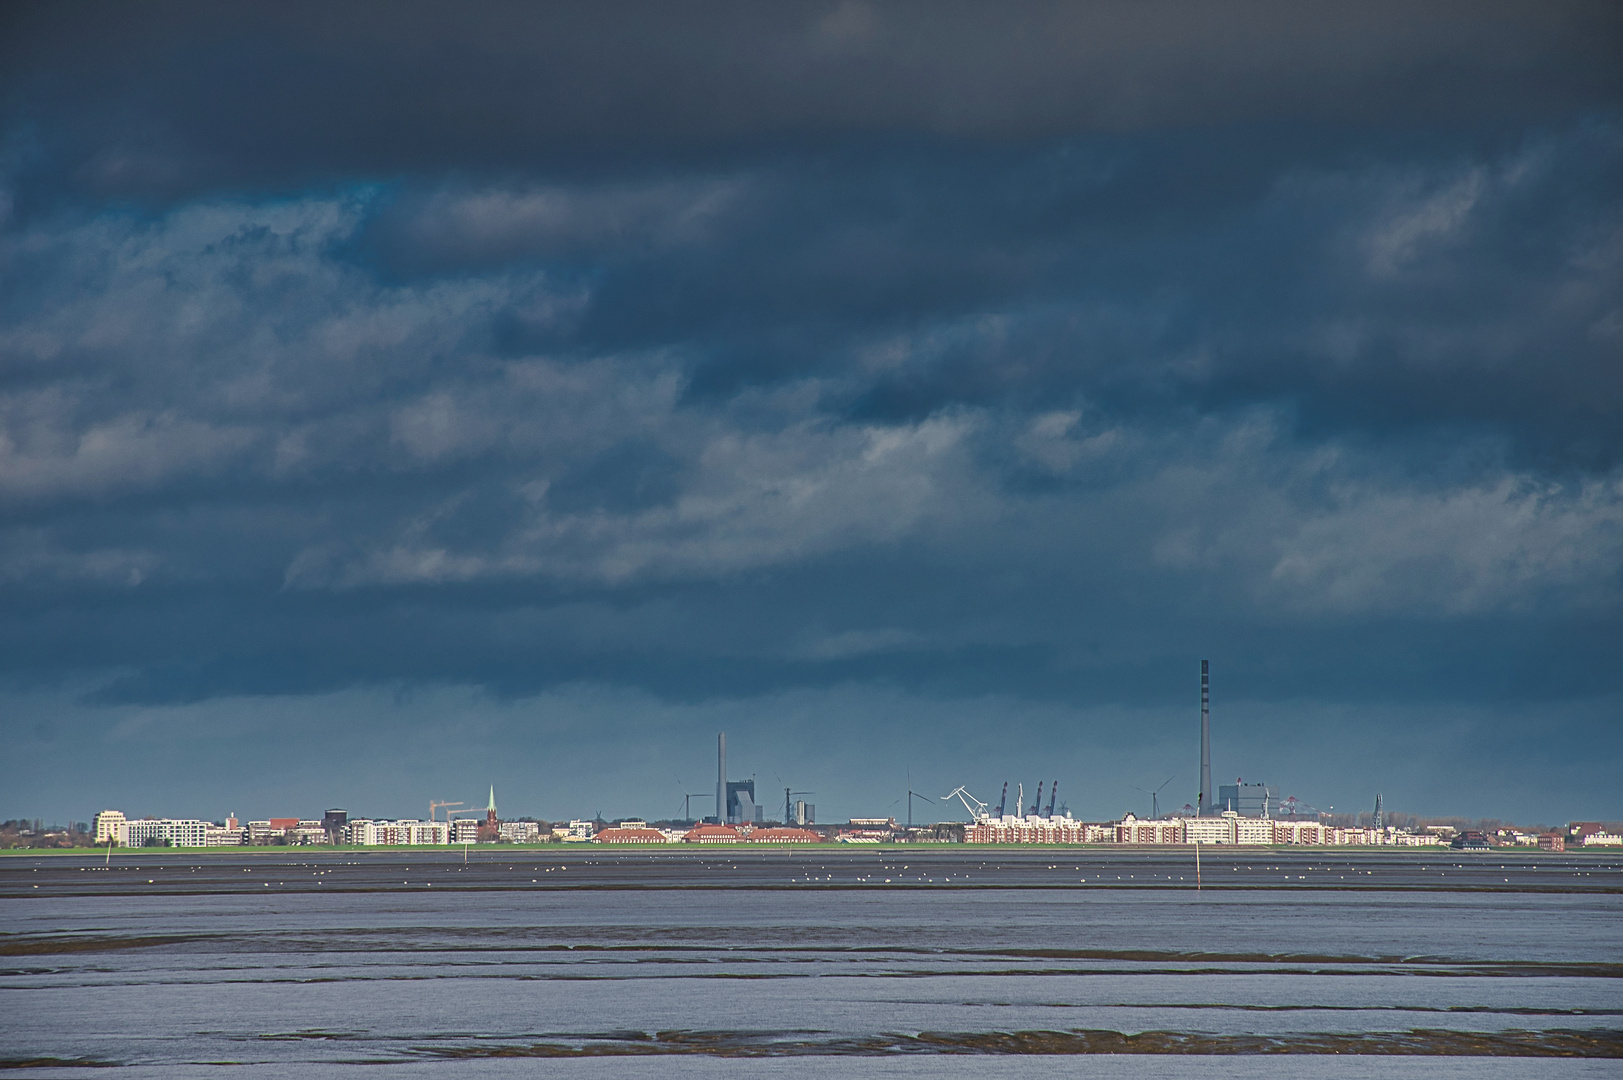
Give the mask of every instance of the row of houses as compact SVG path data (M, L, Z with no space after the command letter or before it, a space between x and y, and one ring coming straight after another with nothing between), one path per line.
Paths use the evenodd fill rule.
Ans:
M355 845L376 846L468 844L496 840L512 843L534 843L541 839L539 825L535 822L505 822L498 824L493 837L481 829L487 824L482 820L454 819L450 822L424 821L414 819L390 820L357 819L347 822L340 842Z
M673 843L712 844L763 843L818 843L825 839L821 833L804 828L756 826L748 823L737 825L702 824L690 829L660 829L652 827L641 821L624 821L618 825L599 831L591 838L593 842L608 844L650 844Z
M233 816L223 825L192 819L127 819L122 812L109 810L94 816L95 842L128 847L212 847L270 843L313 844L339 843L362 846L429 846L480 842L482 822L463 819L448 821L350 819L331 834L321 820L271 819L239 825ZM825 840L821 834L806 829L744 826L703 825L690 829L659 829L639 820L628 820L600 831L592 821L576 820L551 830L544 839L608 844L723 843L813 843ZM496 838L512 843L540 842L543 838L537 822L508 822L499 824Z
M1434 846L1443 843L1438 836L1412 833L1392 828L1337 828L1315 821L1243 817L1230 810L1217 816L1142 820L1129 813L1119 822L1090 823L1057 816L983 817L965 828L965 842L989 844L1089 844L1162 845L1169 844L1349 846Z
M594 821L575 820L551 827L545 835L536 821L500 822L493 831L486 820L460 818L447 821L360 819L343 821L276 818L239 823L233 815L220 824L194 819L129 819L121 812L109 809L94 816L95 842L122 846L215 847L254 844L347 844L365 846L421 846L465 844L496 840L512 843L551 841L610 844L867 843L957 840L978 844L1248 845L1436 847L1450 843L1453 829L1412 832L1396 828L1340 828L1310 820L1245 817L1231 811L1216 816L1139 819L1130 813L1118 822L1082 822L1066 816L982 816L968 825L905 830L889 819L852 819L850 826L808 828L704 824L691 828L658 828L640 820L627 820L603 829ZM1495 836L1496 846L1524 844L1558 852L1570 844L1591 847L1623 846L1623 837L1591 823L1579 823L1568 838L1558 834ZM1490 847L1489 839L1473 832L1464 846Z
M94 816L92 827L95 843L129 847L165 846L180 847L213 847L274 844L311 845L338 843L358 845L438 845L481 842L483 820L457 819L447 822L407 819L393 820L356 819L337 822L314 819L276 818L241 823L232 815L221 824L194 819L128 819L122 811L105 810ZM537 842L543 838L536 822L506 822L499 825L493 838L509 842Z

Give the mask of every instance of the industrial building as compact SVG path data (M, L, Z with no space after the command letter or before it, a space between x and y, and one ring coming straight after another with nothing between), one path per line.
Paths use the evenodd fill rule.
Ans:
M727 755L726 732L720 732L718 736L716 815L705 823L724 825L759 824L764 821L764 807L757 802L754 780L738 781L727 781Z
M1260 782L1248 783L1238 779L1234 785L1222 785L1218 787L1216 811L1230 811L1245 816L1267 818L1278 806L1277 789Z

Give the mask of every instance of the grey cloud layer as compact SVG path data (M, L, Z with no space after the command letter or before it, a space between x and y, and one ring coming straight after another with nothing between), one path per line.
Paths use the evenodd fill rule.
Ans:
M1208 654L1266 714L1416 716L1435 704L1439 739L1458 709L1505 743L1543 701L1602 756L1623 752L1602 719L1623 689L1623 289L1623 21L1611 5L1313 8L1290 5L875 5L805 5L374 7L12 6L0 37L0 676L38 691L122 709L442 684L449 695L625 694L648 724L770 702L908 699L910 717L943 700L960 736L1016 699L1096 722L1110 702L1153 711L1185 697L1187 664Z
M84 506L119 502L140 516L200 485L240 492L224 530L252 548L256 513L303 514L294 551L272 544L259 557L277 561L286 587L324 588L542 577L608 582L732 574L868 544L918 543L1019 518L1032 534L1053 538L1040 559L1059 563L1092 532L1128 531L1159 566L1236 574L1253 601L1300 609L1470 611L1537 602L1615 603L1620 492L1617 472L1554 479L1500 465L1404 476L1354 440L1296 441L1278 402L1216 412L1203 424L1169 431L1154 411L1090 404L1122 367L1088 364L1090 302L1060 313L984 312L903 333L848 327L849 360L718 397L687 392L710 357L689 340L632 353L585 354L567 326L596 305L598 286L531 267L384 286L341 253L368 224L375 195L348 198L200 204L152 221L119 216L11 237L7 262L39 272L0 337L16 381L1 398L0 489L20 516L12 545L27 552ZM1461 230L1483 181L1465 181L1471 194L1428 194L1356 233L1349 246L1373 280ZM21 557L41 574L89 579L128 562L132 580L210 578L207 558L168 549L160 531L137 557L113 547ZM901 371L930 382L941 400L921 416L863 417L848 406ZM559 352L514 356L497 347L492 327L517 313L542 334L557 329ZM1019 395L987 395L974 379L996 379L1005 391L1023 377L1080 403L1075 408L1032 412ZM460 196L458 205L525 208L527 197L500 190ZM1211 380L1208 358L1166 358L1195 387ZM963 401L944 396L966 361L951 354L968 340L972 382ZM1569 304L1599 304L1598 325L1616 300L1567 293ZM1023 349L1064 350L1021 372ZM679 199L665 215L685 221L691 204ZM1060 322L1072 340L1037 339ZM1299 365L1348 362L1305 355ZM1415 332L1393 322L1381 334Z

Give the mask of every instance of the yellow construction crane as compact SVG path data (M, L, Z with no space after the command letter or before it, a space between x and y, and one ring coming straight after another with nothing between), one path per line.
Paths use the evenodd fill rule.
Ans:
M436 820L436 812L438 808L447 808L465 805L461 802L432 801L429 803L430 809L430 821ZM451 811L448 808L448 812L447 820L449 821Z

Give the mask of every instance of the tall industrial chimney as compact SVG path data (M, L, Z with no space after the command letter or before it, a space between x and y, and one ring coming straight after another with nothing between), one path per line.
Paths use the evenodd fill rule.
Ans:
M718 734L718 776L716 800L716 824L727 824L726 761L726 740L725 731Z
M1201 725L1199 789L1197 813L1200 817L1210 815L1212 808L1212 797L1210 767L1209 692L1209 661L1201 660Z

